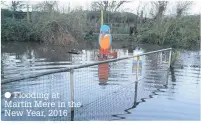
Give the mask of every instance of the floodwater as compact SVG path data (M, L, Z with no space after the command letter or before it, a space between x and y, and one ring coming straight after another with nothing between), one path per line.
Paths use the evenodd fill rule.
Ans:
M73 86L70 85L70 73L66 72L58 73L9 83L3 84L1 86L2 111L1 112L2 120L76 120L87 120L91 121L96 120L176 120L200 120L200 58L199 51L181 51L180 57L176 61L172 68L168 70L168 52L153 54L142 57L142 62L137 68L135 61L131 59L124 60L73 70ZM39 44L21 43L12 43L8 44L2 44L1 63L1 79L9 79L15 77L25 76L30 74L34 74L40 72L44 72L56 69L95 62L97 62L98 49L83 49L79 55L71 54L67 54L68 49L58 47L48 48ZM69 106L48 108L34 107L16 107L5 107L5 101L25 101L34 103L34 101L59 102L63 102L67 103L72 101L70 97L73 88L74 92L74 101L82 106L73 108L74 112ZM9 117L5 115L5 110L9 109L15 111L25 111L28 109L47 112L51 109L58 110L67 110L68 116L49 116L44 117L23 115L22 117L16 116ZM47 93L51 94L55 93L59 93L59 98L39 99L22 99L12 97L7 100L4 96L4 92L37 93ZM127 49L115 49L118 53L118 57L122 57L132 55ZM161 47L146 45L142 45L142 48L146 51L161 49ZM136 69L139 68L139 80L136 84Z

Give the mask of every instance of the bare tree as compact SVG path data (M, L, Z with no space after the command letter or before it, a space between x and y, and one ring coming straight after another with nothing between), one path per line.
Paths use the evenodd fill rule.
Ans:
M97 11L102 9L107 10L108 4L107 3L109 2L105 1L101 1L99 2L92 2L91 6L92 10Z
M5 3L6 2L1 0L1 4L4 5Z
M176 7L177 14L177 18L181 17L182 14L189 9L190 6L192 5L193 1L178 1L177 4L177 9Z
M56 9L54 8L57 7L57 1L45 1L44 4L45 9L49 12L52 12Z
M97 2L92 2L91 6L93 11L94 9L95 11L99 10L103 9L101 10L114 12L117 11L124 3L131 2L129 1L95 1Z
M121 2L117 3L114 11L116 11L119 7L125 3L129 2L131 1L119 1Z
M24 6L25 5L23 1L11 1L11 7L9 8L13 11L12 15L14 19L15 17L16 11L22 9Z
M169 1L156 1L152 2L152 7L154 8L151 8L155 10L155 13L153 15L154 19L157 20L161 20L161 19L163 15L166 10L166 9L168 2Z
M34 9L35 7L35 10L39 11L50 12L50 13L56 10L56 9L58 2L56 1L45 1L41 2L39 4L35 5Z

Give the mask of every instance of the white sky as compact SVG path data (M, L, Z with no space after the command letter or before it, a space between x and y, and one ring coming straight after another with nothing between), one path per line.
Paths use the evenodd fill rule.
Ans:
M148 3L151 1L149 0L130 0L131 2L123 4L119 9L118 11L122 11L135 13L136 14L138 6L140 5L140 8L143 8L145 15L147 12L147 17L150 12L150 5ZM67 10L67 8L70 2L70 7L71 9L76 8L82 6L83 9L90 9L92 1L97 1L99 0L60 0L58 1L59 5L59 9L63 9ZM201 0L193 0L194 2L193 4L187 13L190 14L200 14L201 10ZM175 7L176 3L175 0L168 0L169 2L168 7L165 14L167 15L171 15L175 14L176 10ZM42 0L25 0L23 1L28 1L29 4L33 4L33 5L38 3ZM11 3L11 0L8 0L4 3L8 4ZM3 8L5 8L4 4L2 7ZM119 1L121 0L117 0L115 1ZM185 0L181 0L179 1L183 1ZM111 1L113 0L108 0Z

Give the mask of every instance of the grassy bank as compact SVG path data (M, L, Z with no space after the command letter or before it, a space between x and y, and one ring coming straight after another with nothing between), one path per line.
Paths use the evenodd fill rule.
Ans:
M90 42L96 41L98 38L98 34L96 33L89 34L90 31L94 31L94 24L89 19L87 15L86 11L76 10L66 14L58 13L50 13L32 12L31 17L32 17L30 22L27 21L26 18L20 19L14 19L8 16L3 16L1 25L2 33L2 41L8 42L17 41L23 41L44 42L48 44L70 45L79 46L83 42L90 44ZM164 18L159 23L153 20L149 20L139 24L137 24L137 32L134 36L129 36L129 32L125 34L125 31L129 31L129 29L122 28L117 30L122 30L123 35L119 34L113 34L113 41L122 41L122 46L130 46L132 42L145 44L143 43L162 45L168 45L174 48L178 48L189 49L199 46L199 38L200 40L199 31L200 28L199 23L199 16L183 16L179 18L173 17L168 17ZM114 28L112 33L116 32Z

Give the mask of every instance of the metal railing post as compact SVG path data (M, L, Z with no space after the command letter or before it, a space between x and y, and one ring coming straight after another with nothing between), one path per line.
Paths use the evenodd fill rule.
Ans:
M73 75L74 70L72 68L70 71L70 89L71 95L70 93L71 98L70 96L71 102L72 103L74 103L74 84L73 80L74 82ZM71 121L75 120L74 119L74 106L71 106Z
M170 50L169 53L169 65L168 63L169 67L170 69L171 62L171 58L172 50Z
M136 107L137 103L137 94L138 86L138 82L136 82L135 85L135 89L134 102L134 107Z
M137 99L137 95L138 81L138 72L139 60L139 56L137 56L137 60L136 73L136 77L135 86L135 90L134 103L134 107L136 107Z
M137 56L137 62L136 75L136 83L138 83L138 72L139 60L139 56Z

